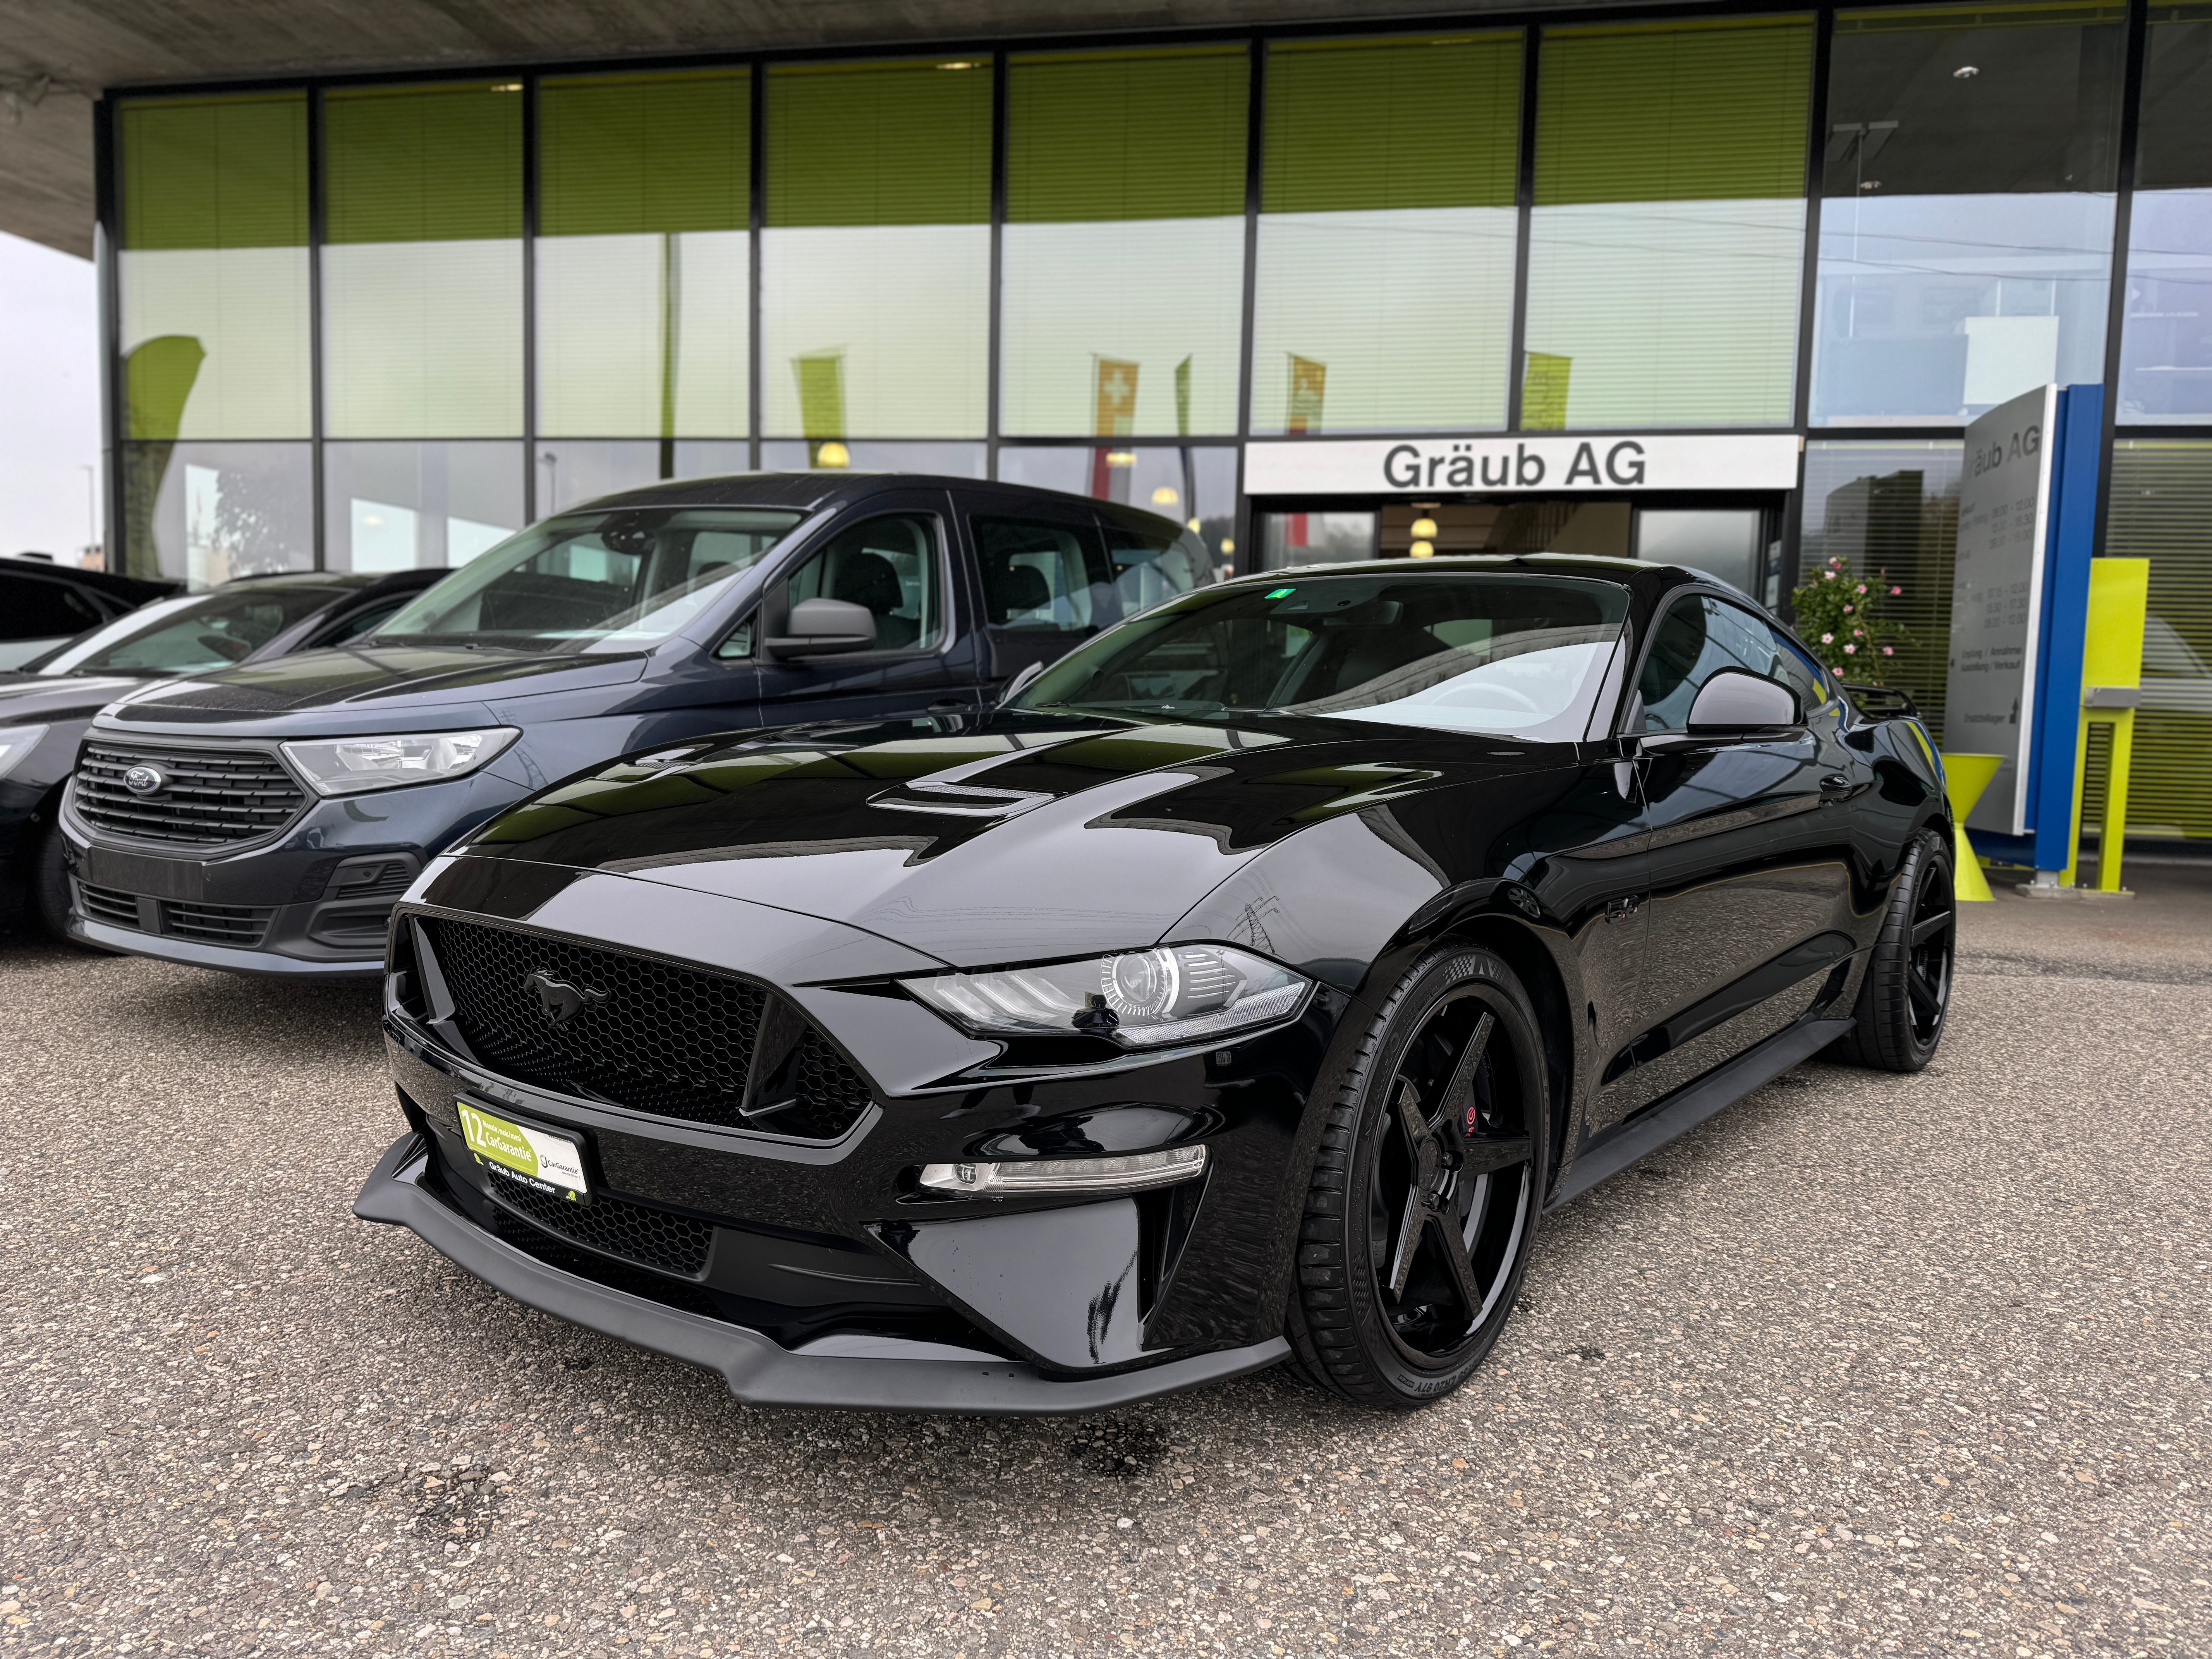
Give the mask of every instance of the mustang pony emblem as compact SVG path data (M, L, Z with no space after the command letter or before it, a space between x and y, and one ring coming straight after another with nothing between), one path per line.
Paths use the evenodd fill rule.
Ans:
M523 981L523 988L534 994L550 1023L556 1028L565 1026L585 1010L605 1003L608 994L592 988L575 986L554 977L549 970L539 969L531 973Z

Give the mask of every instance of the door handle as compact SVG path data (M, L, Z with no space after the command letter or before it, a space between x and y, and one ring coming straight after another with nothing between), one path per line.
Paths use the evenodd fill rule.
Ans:
M1856 792L1855 781L1846 775L1837 773L1823 776L1820 781L1820 791L1825 799L1837 801L1847 799Z

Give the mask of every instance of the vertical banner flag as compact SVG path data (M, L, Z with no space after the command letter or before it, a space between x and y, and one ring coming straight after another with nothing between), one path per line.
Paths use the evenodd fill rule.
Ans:
M1326 363L1292 353L1289 359L1289 375L1287 431L1293 434L1321 432L1327 369Z
M1944 735L1947 750L2000 755L2000 769L1967 821L1972 828L2012 836L2027 833L2029 775L2051 495L2051 446L2059 390L2054 384L2022 394L1989 410L1966 428L1956 544Z

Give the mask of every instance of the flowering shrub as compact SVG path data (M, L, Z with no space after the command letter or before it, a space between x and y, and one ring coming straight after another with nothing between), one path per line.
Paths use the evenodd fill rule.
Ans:
M1817 568L1791 596L1796 629L1828 668L1847 680L1881 684L1894 665L1898 647L1910 638L1903 626L1885 614L1887 599L1902 596L1902 588L1889 582L1885 570L1869 577L1854 573L1844 557L1833 557Z

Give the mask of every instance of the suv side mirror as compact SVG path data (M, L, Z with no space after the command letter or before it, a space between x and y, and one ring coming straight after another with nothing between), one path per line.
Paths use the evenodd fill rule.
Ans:
M1688 714L1686 728L1692 737L1728 737L1801 725L1802 711L1796 691L1777 681L1738 667L1717 670L1699 690Z
M781 659L849 653L872 648L876 643L876 620L872 612L860 604L826 598L814 598L799 601L790 611L785 635L765 640L764 647L769 655Z

